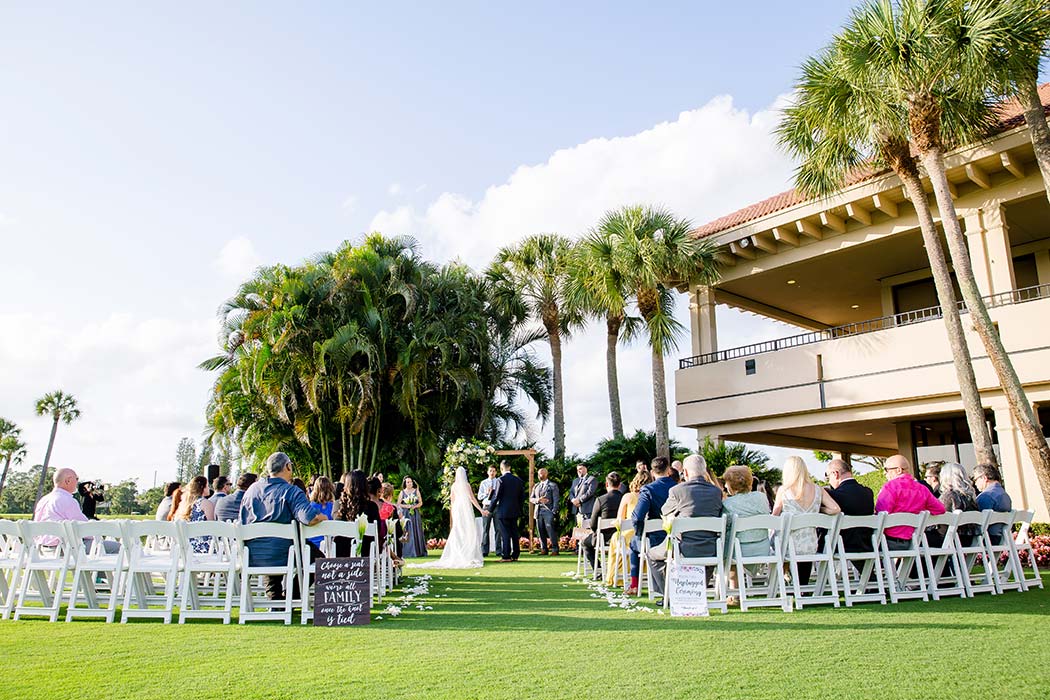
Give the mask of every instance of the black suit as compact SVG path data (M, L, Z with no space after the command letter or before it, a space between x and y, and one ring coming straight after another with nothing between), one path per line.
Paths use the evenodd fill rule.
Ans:
M498 488L490 509L496 520L500 534L501 558L517 560L520 554L520 547L518 523L522 513L522 504L524 500L524 486L522 480L508 472L500 476Z
M590 521L591 533L584 539L582 544L587 561L593 563L596 544L596 535L600 519L616 519L623 494L618 490L613 490L597 498ZM607 544L615 532L615 528L608 528L601 531Z
M872 490L851 478L841 482L838 488L828 490L829 495L840 507L844 515L857 516L866 516L874 514L874 496ZM853 528L841 531L841 536L845 550L849 552L872 552L872 530L868 528Z

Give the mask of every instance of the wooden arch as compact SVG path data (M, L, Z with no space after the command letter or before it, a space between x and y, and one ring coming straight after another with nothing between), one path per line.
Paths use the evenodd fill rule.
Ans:
M535 462L536 450L532 449L525 449L523 450L498 450L495 454L499 456L523 456L528 459L529 467L528 492L527 499L531 494L534 486L535 474ZM526 505L528 513L529 553L535 552L534 533L534 511L526 499Z

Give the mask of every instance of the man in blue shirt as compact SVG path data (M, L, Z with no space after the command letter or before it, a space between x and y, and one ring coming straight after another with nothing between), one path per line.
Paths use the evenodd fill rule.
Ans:
M217 521L239 522L240 518L240 508L245 491L259 478L254 474L249 472L240 475L236 483L237 489L233 494L218 500L215 506L215 516Z
M670 475L669 461L663 457L657 457L651 461L650 471L655 480L642 487L635 509L631 517L634 522L634 536L631 541L630 550L631 580L628 594L637 594L640 566L641 534L644 529L645 521L649 519L662 519L661 510L667 500L670 490L676 483ZM666 534L661 528L660 532L648 534L650 546L658 545L666 538Z
M283 452L275 452L267 460L268 479L254 483L243 494L240 511L241 523L271 522L284 524L291 523L293 519L308 526L328 519L316 509L303 491L291 483L293 476L291 459ZM254 566L279 566L286 563L291 540L280 538L260 538L251 541L249 548L249 565ZM283 575L267 576L267 596L272 599L283 599ZM317 553L311 551L311 561Z
M1008 512L1012 510L1012 500L1001 484L1001 476L999 470L992 464L979 464L974 468L973 477L974 483L979 493L976 499L976 504L979 510L992 510L998 512ZM989 537L994 545L1001 544L1003 535L1004 526L1000 523L989 526Z

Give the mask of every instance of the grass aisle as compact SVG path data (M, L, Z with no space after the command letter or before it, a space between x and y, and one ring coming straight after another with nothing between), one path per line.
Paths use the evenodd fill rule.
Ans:
M481 571L433 572L425 611L408 604L396 618L382 612L401 595L389 596L374 614L383 617L366 628L336 629L260 624L223 626L212 622L165 626L149 620L121 626L86 621L52 624L37 620L0 623L0 698L164 698L178 696L215 699L288 698L600 698L949 698L974 696L1046 699L1050 681L1050 593L1043 591L973 599L794 612L756 611L689 621L611 608L582 584L561 575L575 566L575 557L542 558L526 555L516 564L489 563Z

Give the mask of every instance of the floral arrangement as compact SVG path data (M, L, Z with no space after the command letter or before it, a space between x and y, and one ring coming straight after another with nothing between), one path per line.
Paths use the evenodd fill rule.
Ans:
M495 462L496 450L492 445L484 441L461 438L451 444L446 450L442 465L442 472L440 482L440 496L446 507L450 505L450 495L457 468L462 467L466 468L468 477Z
M1044 568L1050 567L1050 536L1035 536L1031 540L1036 563L1039 567ZM1026 567L1031 566L1029 554L1027 550L1019 552L1021 564ZM1005 563L1007 556L1005 553L1000 556L1000 565Z

